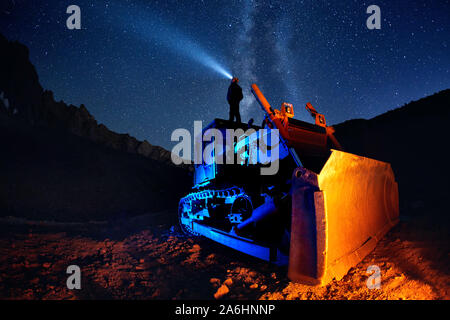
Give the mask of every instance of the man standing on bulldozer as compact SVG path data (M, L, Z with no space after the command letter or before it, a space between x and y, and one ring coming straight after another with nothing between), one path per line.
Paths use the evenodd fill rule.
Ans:
M228 89L227 96L227 100L230 106L229 121L233 121L235 117L236 118L236 122L239 123L241 122L241 119L239 111L239 104L240 102L243 98L242 88L238 85L239 79L235 76L231 81L231 83Z

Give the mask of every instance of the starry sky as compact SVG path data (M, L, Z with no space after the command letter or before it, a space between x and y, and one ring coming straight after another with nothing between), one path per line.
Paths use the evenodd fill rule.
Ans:
M273 107L279 108L282 102L293 102L297 120L313 121L303 107L309 100L331 125L353 118L370 118L409 102L450 87L450 1L410 1L375 0L370 2L349 0L335 1L189 0L140 1L136 0L92 1L84 0L56 1L2 0L0 7L0 32L10 40L18 40L29 47L31 61L36 67L43 87L53 91L56 99L75 105L84 104L97 120L117 132L130 134L142 140L171 149L176 143L170 141L172 131L179 127L193 130L193 120L202 120L205 125L214 119L228 117L226 93L230 80L223 74L227 72L240 78L245 97L241 104L243 122L253 118L260 124L263 114L250 92L250 83L257 83ZM381 10L381 30L369 30L366 26L367 6L377 4ZM81 8L81 30L68 30L66 8L73 3Z

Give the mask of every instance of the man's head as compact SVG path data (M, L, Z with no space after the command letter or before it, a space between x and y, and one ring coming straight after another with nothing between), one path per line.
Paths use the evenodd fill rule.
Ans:
M236 77L233 77L231 82L234 83L238 83L239 81L240 80Z

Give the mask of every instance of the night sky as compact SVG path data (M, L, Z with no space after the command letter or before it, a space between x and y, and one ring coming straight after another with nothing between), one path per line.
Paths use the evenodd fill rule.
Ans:
M215 118L228 118L228 107L225 97L230 80L216 70L220 68L240 78L245 97L241 105L243 122L252 117L260 124L263 114L249 90L250 83L257 83L273 107L279 108L283 101L294 103L297 119L312 121L303 107L308 100L333 124L354 118L370 118L411 101L450 87L450 5L449 1L287 1L216 1L204 0L124 1L79 1L1 0L0 32L10 40L18 40L29 47L31 61L36 67L43 87L53 91L56 99L75 105L84 104L97 120L117 132L126 133L170 149L175 143L170 141L171 132L178 127L192 130L194 120L203 120L205 125ZM81 8L81 30L68 30L66 26L66 8L73 3ZM381 8L381 30L370 30L366 28L367 6L375 4Z

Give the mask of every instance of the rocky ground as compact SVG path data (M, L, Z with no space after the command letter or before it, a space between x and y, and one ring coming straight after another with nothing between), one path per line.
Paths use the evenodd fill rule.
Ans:
M136 217L131 220L100 223L68 223L34 222L4 217L0 222L0 299L7 299L450 299L450 285L448 227L436 221L429 223L417 218L413 221L403 221L384 238L373 252L354 268L341 281L335 281L323 287L312 287L290 282L286 276L286 269L265 263L205 239L188 238L167 222L166 213ZM78 265L82 273L82 290L67 290L66 285L66 267L73 264ZM382 279L381 289L367 289L366 282L369 276L366 271L370 265L380 266Z

